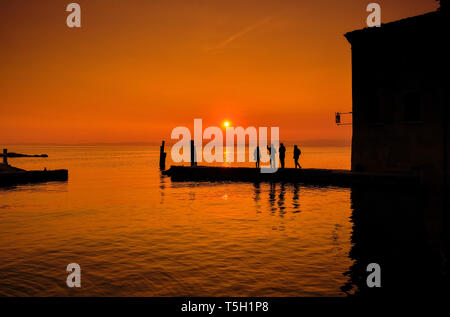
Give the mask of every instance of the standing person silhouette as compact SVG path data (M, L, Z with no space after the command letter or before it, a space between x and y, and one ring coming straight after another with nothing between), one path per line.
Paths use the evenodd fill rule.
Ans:
M280 144L279 152L279 156L281 167L281 168L285 168L285 155L286 149L283 143Z
M270 159L270 164L271 168L274 168L275 166L275 160L276 150L273 145L272 143L270 147L267 145L267 149L269 153Z
M260 151L259 146L256 146L254 153L254 158L256 162L256 168L259 168L260 166Z
M294 145L294 155L293 155L295 163L295 168L297 168L297 165L300 169L302 168L299 163L298 161L301 154L301 150L296 146L298 145Z

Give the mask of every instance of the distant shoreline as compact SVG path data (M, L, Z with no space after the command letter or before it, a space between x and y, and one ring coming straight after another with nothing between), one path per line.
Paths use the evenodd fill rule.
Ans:
M6 156L10 158L28 157L48 157L48 155L46 154L32 155L17 153L12 152L8 152ZM5 156L2 154L0 154L0 156Z

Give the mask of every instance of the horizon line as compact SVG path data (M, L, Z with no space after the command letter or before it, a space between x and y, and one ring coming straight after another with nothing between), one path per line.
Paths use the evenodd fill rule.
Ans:
M0 146L3 148L10 146L157 146L161 145L161 141L135 142L137 141L113 142L72 142L74 143L66 142L21 142L5 143ZM279 143L290 144L297 144L305 146L318 146L316 147L325 146L331 146L342 147L351 146L351 140L344 139L338 140L321 139L319 140L300 140L292 141L288 140ZM164 143L167 145L172 145L179 141L175 140L169 140ZM206 144L210 141L208 140L203 144ZM237 142L235 145L239 145Z

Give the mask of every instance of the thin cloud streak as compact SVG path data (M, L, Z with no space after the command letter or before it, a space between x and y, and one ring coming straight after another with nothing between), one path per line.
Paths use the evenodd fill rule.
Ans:
M238 32L232 35L214 47L207 49L209 51L221 49L225 47L232 42L246 34L256 29L257 28L262 26L268 23L274 19L276 17L270 16Z

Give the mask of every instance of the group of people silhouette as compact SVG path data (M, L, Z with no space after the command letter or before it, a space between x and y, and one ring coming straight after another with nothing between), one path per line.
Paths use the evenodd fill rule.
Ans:
M275 160L277 152L277 149L271 143L271 147L267 145L267 150L269 154L271 168L274 168L276 160ZM278 148L279 157L281 168L285 168L285 162L286 148L283 143L280 143L279 150ZM295 168L302 168L299 163L299 158L301 154L301 151L297 145L294 145L293 157L294 159L295 164ZM260 168L260 162L261 154L259 146L256 146L255 152L254 153L254 157L256 164L256 168Z

